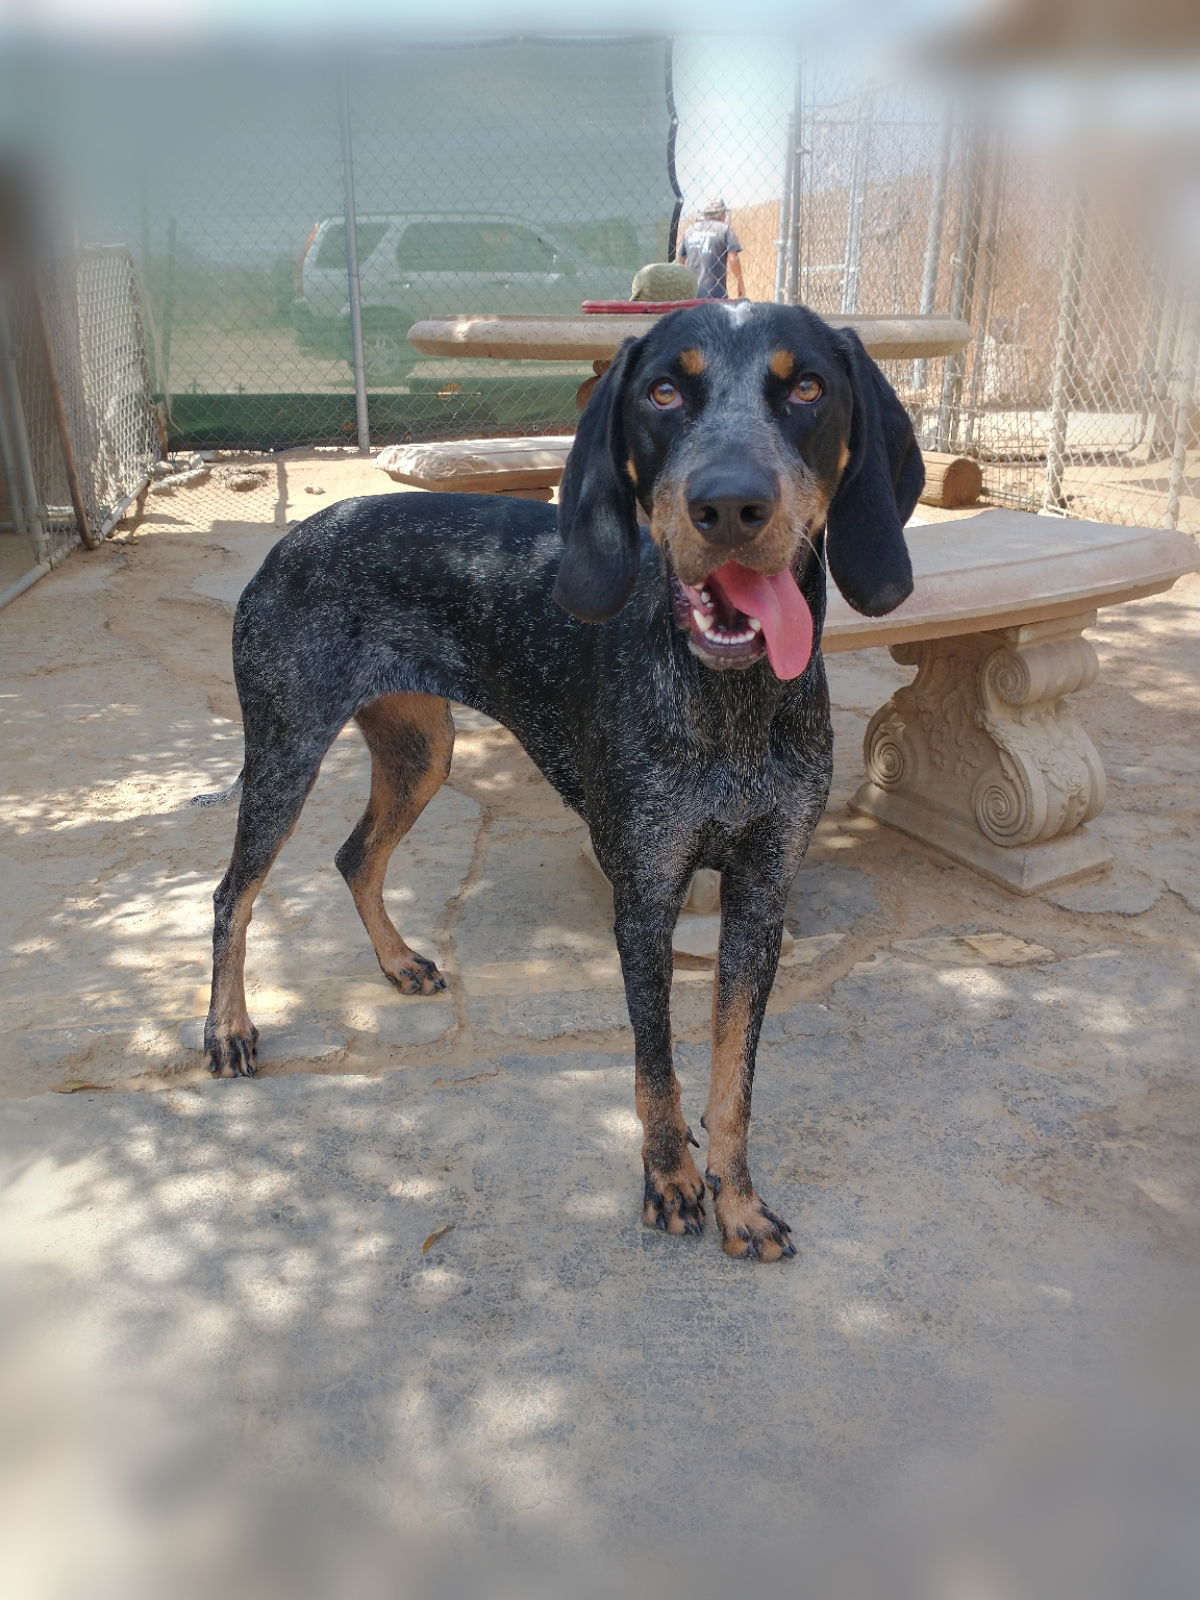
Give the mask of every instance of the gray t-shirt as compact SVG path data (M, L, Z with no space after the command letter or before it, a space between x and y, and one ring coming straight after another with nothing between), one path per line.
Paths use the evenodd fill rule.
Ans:
M697 298L727 298L726 276L729 251L740 252L741 246L729 223L713 218L701 218L688 229L683 241L680 254L686 256L687 264L698 275Z

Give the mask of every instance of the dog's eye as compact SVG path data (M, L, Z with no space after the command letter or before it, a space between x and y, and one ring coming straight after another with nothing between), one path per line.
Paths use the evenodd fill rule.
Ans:
M810 375L799 378L788 396L788 403L810 405L820 399L823 394L823 384L815 377Z
M666 379L656 380L649 390L649 398L656 407L663 410L676 408L682 405L682 395L674 383Z

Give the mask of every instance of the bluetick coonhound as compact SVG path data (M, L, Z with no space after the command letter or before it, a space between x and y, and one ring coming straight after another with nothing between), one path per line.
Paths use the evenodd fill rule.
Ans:
M832 772L829 700L819 644L825 606L825 564L847 601L865 615L888 613L911 592L911 570L902 530L923 486L923 464L903 407L856 337L797 307L720 303L673 313L621 347L583 412L555 507L497 496L393 494L347 500L315 514L277 543L241 597L234 626L234 661L246 740L232 862L215 893L214 981L204 1043L214 1075L253 1075L257 1034L247 1012L242 968L252 905L340 729L355 718L373 758L367 809L336 857L386 977L406 995L445 987L436 965L407 946L387 914L381 892L390 855L449 773L454 736L450 701L476 708L509 727L566 803L582 815L615 897L614 927L634 1037L636 1106L643 1126L644 1222L675 1235L700 1231L707 1183L726 1252L765 1261L795 1254L787 1224L755 1192L746 1155L757 1038L777 967L786 898L826 801ZM714 985L711 1080L704 1118L709 1153L702 1181L671 1055L672 932L694 869L720 869L722 926Z

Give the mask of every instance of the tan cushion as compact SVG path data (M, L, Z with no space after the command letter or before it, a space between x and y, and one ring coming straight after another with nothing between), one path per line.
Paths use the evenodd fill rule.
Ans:
M395 481L431 490L493 492L521 488L550 488L559 482L574 437L570 436L544 436L530 438L461 440L390 446L380 452L375 464Z

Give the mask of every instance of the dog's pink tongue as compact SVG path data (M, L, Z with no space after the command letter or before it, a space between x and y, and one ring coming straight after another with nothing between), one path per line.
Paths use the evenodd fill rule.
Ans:
M791 573L786 571L769 576L754 571L736 562L728 562L710 574L709 581L714 581L732 605L745 614L761 622L769 662L776 676L782 680L792 679L804 671L812 655L814 628L811 613Z

